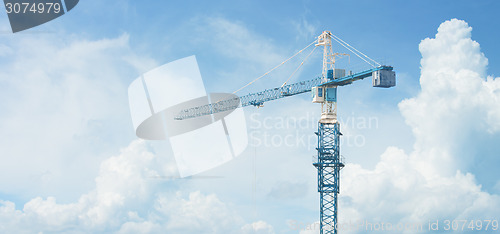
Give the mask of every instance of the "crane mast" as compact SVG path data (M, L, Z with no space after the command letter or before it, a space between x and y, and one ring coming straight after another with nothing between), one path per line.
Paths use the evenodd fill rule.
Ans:
M337 197L339 192L340 172L344 165L340 157L340 125L337 119L337 85L325 85L313 88L313 102L317 103L321 103L322 111L316 134L318 138L317 155L313 160L313 165L317 168L318 186L318 191L320 195L320 233L337 233L336 226L338 222L338 206ZM335 68L335 57L340 54L333 52L331 40L331 33L325 30L318 38L318 42L315 46L323 46L323 64L322 73L323 83L327 83L335 79L337 76Z

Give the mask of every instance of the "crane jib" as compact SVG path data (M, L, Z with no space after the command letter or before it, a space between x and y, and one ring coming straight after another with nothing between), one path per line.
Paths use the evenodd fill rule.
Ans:
M214 103L204 105L190 108L181 111L175 118L177 120L192 118L199 116L208 115L231 110L241 107L250 106L261 106L266 102L303 93L311 91L312 88L318 86L341 86L349 84L357 80L360 80L371 76L378 71L387 71L394 76L380 75L381 79L376 83L375 77L373 85L375 87L391 87L395 85L395 77L392 66L380 66L378 67L335 79L327 82L322 82L322 78L318 77L314 79L295 83L276 88L264 90L264 91L253 93L239 97L232 97L227 99L223 99ZM389 79L388 83L383 79Z

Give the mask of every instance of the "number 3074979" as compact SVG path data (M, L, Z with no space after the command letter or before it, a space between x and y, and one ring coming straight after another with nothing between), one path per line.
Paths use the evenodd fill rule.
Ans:
M39 3L29 2L26 2L22 3L7 3L5 4L6 12L9 14L13 13L16 14L56 14L60 13L61 9L61 7L60 3Z

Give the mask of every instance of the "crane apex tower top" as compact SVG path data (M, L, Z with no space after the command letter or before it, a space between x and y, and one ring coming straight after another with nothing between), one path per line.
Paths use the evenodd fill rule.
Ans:
M337 85L321 85L312 89L313 99L313 103L321 103L322 108L322 112L320 120L321 123L330 124L337 123L337 115L336 111L337 107ZM347 54L333 53L332 42L332 33L329 31L323 31L323 33L318 37L316 46L323 46L323 55L322 78L323 83L327 83L341 76L345 75L345 70L335 69L335 58L338 56L348 55Z

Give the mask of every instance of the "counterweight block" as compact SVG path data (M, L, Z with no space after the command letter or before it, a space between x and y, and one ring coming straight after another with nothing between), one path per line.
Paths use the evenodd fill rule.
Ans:
M394 87L396 84L396 76L394 71L388 70L377 70L372 73L372 81L373 87L380 87L385 88Z

